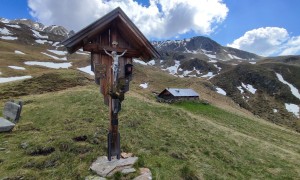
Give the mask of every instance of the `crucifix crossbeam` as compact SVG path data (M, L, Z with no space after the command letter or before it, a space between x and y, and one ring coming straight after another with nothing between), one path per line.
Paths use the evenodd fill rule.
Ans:
M142 55L140 51L134 49L128 48L119 48L121 47L114 48L110 46L106 46L93 43L89 44L87 44L83 46L83 50L92 52L104 54L105 53L104 49L108 51L114 51L118 53L123 53L126 49L127 51L125 55L125 56L130 57L140 57Z

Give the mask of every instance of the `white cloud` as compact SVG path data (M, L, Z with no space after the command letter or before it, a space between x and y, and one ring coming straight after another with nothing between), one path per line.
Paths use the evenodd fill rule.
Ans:
M53 25L51 24L61 25L73 30L77 31L81 29L109 12L117 7L121 7L123 10L129 17L148 38L167 38L172 37L192 31L202 34L210 34L216 27L220 23L226 18L228 11L227 6L220 0L155 0L149 0L150 4L149 6L144 6L133 0L68 0L29 0L28 5L31 10L31 15L41 22L47 25Z
M296 37L291 37L286 29L277 27L264 27L262 28L254 29L246 32L243 36L235 40L230 44L228 46L239 49L255 53L263 56L284 55L291 55L295 54L300 53L300 36Z
M300 54L300 36L296 36L298 37L293 37L289 39L289 41L283 46L285 46L283 51L279 54L282 55L287 55Z

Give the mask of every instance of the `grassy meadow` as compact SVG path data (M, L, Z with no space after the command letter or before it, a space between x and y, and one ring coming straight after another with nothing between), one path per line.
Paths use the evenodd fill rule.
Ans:
M242 117L210 105L205 105L198 102L184 102L172 105L161 104L150 98L141 95L134 89L126 96L120 115L121 150L125 152L131 152L140 158L136 166L145 166L151 169L154 179L271 179L275 178L282 179L296 179L300 177L300 135L292 131L263 122ZM57 92L23 96L24 104L21 120L12 133L0 133L0 179L7 177L12 179L22 177L26 179L82 179L93 173L87 169L98 156L106 155L106 138L108 123L108 108L103 105L103 100L96 85L86 85L72 88ZM133 176L119 176L114 178L129 179Z

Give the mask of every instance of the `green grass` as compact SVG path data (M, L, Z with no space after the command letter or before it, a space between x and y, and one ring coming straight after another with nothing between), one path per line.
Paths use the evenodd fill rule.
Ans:
M197 102L180 102L175 105L194 113L196 115L203 116L209 119L213 122L220 125L231 129L235 131L251 137L267 141L268 142L272 142L272 144L276 144L276 146L280 146L284 145L285 148L289 146L291 150L300 149L300 145L298 141L299 136L294 136L294 134L286 131L285 129L271 128L269 124L267 124L254 121L248 118L233 114L219 108L213 106L207 105ZM295 133L295 134L299 135L299 133ZM297 152L300 153L300 151Z
M121 150L127 152L132 152L140 158L138 165L151 168L154 179L245 179L253 178L260 179L296 179L300 177L299 171L300 161L300 149L299 134L260 122L238 116L212 106L185 102L174 105L160 104L129 93L126 97L119 117L121 138ZM103 103L102 97L98 92L98 88L94 86L85 86L58 92L26 96L22 98L25 102L21 120L12 133L0 133L0 147L6 149L0 153L0 179L6 177L23 177L27 179L81 179L93 173L87 169L98 156L106 155L106 138L108 123L108 109ZM77 142L73 139L83 139ZM120 177L125 179L129 177Z

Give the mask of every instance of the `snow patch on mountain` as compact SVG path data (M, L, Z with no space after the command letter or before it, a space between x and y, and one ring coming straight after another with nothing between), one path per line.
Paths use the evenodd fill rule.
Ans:
M18 70L27 70L23 67L17 66L7 66L10 68Z
M217 63L219 61L210 59L208 62L211 63Z
M155 65L155 60L152 60L147 63L147 64L153 66Z
M289 103L285 103L285 107L287 111L292 113L298 118L300 118L300 117L299 113L300 109L298 105Z
M0 22L4 23L5 24L11 22L9 20L4 18L0 18Z
M70 63L62 63L46 62L30 61L26 61L28 62L24 62L24 64L34 66L34 65L47 67L50 68L57 69L64 68L66 69L72 66L72 64Z
M91 71L91 65L88 66L80 68L76 68L79 70L88 74L93 75L95 74L93 73L95 72Z
M48 51L55 54L60 56L64 56L67 55L68 52L66 51L52 50L47 49L47 51Z
M300 99L300 97L299 90L294 86L288 82L284 80L282 75L278 73L276 73L276 75L279 81L289 86L292 94L297 98Z
M52 46L57 47L61 47L63 46L58 44L60 44L60 42L56 42L52 44Z
M26 54L20 51L16 50L13 52L16 54L24 55Z
M214 52L205 50L206 49L201 49L201 50L203 53L204 54L210 58L215 59L216 59L216 54Z
M215 75L214 76L213 72L209 72L205 75L201 76L201 77L210 79L214 77Z
M193 66L193 70L185 70L185 71L181 68L178 69L178 73L182 73L183 74L178 76L178 77L182 77L180 78L187 77L198 77L196 76L201 74L200 70L198 70L194 67ZM194 72L195 72L195 74L191 74Z
M52 41L37 39L39 40L35 40L36 43L42 44L49 43L47 44L52 44L53 42Z
M222 89L218 87L216 87L217 92L216 90L216 92L225 96L228 94Z
M138 85L144 89L147 89L148 87L148 83L145 83Z
M180 61L176 60L175 61L175 65L169 67L165 69L162 69L167 71L171 74L174 75L178 73L178 69L180 65Z
M10 24L5 25L7 26L20 29L21 27L18 25Z
M222 68L215 64L213 65L218 69L219 73L222 69Z
M146 65L148 64L143 61L137 59L133 59L133 62L136 63L144 65Z
M194 71L192 70L193 71L185 70L187 71L183 71L183 76L187 76ZM181 70L180 68L179 70Z
M40 52L43 54L56 60L61 60L65 61L68 59L66 57L60 58L57 57L46 53L44 52Z
M5 26L4 28L0 28L0 34L5 35L12 35L12 34Z
M229 59L237 59L241 60L243 59L239 57L231 54L229 54L227 55L231 58Z
M41 35L40 32L37 31L32 29L32 31L34 34L32 35L38 38L43 38L48 39L49 38L46 34L46 36Z
M256 94L254 93L258 90L256 89L251 85L249 84L244 85L246 84L242 83L242 86L246 89L253 94Z
M245 93L244 92L243 88L240 86L237 87L241 94Z
M17 40L18 38L17 37L7 36L1 36L0 38L4 40Z
M0 78L0 83L5 83L14 81L28 79L28 78L32 78L32 76L18 76L20 77L17 76L15 77L10 77Z

